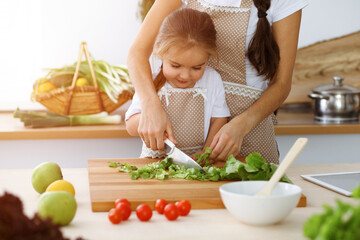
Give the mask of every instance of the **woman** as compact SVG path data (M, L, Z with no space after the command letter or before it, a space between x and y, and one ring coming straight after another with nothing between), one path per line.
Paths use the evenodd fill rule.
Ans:
M226 160L230 154L244 156L252 152L259 152L269 162L278 163L278 154L273 125L273 113L282 103L290 92L293 67L296 55L301 16L301 9L307 5L307 0L182 0L157 0L147 15L139 32L129 52L128 63L129 71L143 110L138 129L139 134L147 146L154 150L164 148L164 134L168 134L169 140L176 141L169 120L166 115L157 96L152 80L149 59L158 30L164 18L173 11L181 7L188 7L209 13L214 21L217 33L218 60L210 61L209 65L219 72L224 82L227 101L231 114L230 121L221 128L214 138L210 146L213 150L210 158L216 160Z

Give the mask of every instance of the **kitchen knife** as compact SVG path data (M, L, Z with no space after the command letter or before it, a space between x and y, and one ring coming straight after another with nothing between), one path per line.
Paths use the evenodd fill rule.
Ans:
M198 169L201 173L205 174L206 173L204 169L194 160L191 158L186 154L179 149L175 147L175 145L168 139L167 139L164 141L165 145L165 150L168 157L171 158L172 163L182 166L185 166L185 168L194 168Z

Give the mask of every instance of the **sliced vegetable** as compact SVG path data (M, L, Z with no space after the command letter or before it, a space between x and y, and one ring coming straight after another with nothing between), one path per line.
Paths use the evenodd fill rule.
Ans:
M199 165L203 167L205 166L209 166L210 164L210 162L209 157L212 151L212 149L208 147L205 149L205 153L201 154L197 154L195 155L197 160L196 160Z
M210 181L231 180L269 180L276 170L278 166L272 163L266 163L265 159L258 153L253 153L248 155L245 159L246 163L241 162L231 155L223 168L218 168L214 166L210 165L203 168L207 174L202 174L198 169L192 168L184 169L186 167L173 164L169 161L169 158L165 158L164 160L146 165L136 170L129 172L131 179L135 180L139 178L148 179L155 178L159 180L164 180L170 178L180 178L190 180ZM293 183L285 174L280 181L284 182Z

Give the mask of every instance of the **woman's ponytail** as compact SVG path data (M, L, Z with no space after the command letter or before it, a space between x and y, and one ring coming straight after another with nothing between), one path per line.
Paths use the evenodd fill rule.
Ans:
M267 15L266 11L270 8L270 0L254 0L254 4L258 11L258 21L256 31L251 41L250 42L247 54L249 60L258 72L258 75L263 75L267 79L271 80L274 76L278 68L280 57L279 49L277 44L272 34L272 31L269 23L266 17Z

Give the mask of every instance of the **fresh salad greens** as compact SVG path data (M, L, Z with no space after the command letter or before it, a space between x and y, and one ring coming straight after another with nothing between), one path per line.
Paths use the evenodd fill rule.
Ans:
M203 167L205 166L209 166L210 164L210 162L209 157L212 151L212 149L208 147L206 147L205 152L206 153L201 154L197 154L194 156L198 159L196 160L199 165Z
M119 162L107 162L109 163L108 166L114 168L120 167L118 169L119 172L131 172L138 169L137 168L136 166L132 166L128 163L122 164Z
M148 179L154 178L160 180L164 180L170 178L180 178L189 180L210 181L233 180L269 180L277 168L277 165L270 163L266 163L265 159L257 152L250 154L245 159L246 163L241 162L231 155L223 168L218 168L214 166L210 165L204 167L206 174L202 174L198 169L192 168L185 169L185 167L170 163L169 158L165 158L164 160L146 165L133 171L129 172L131 179L135 180L139 178ZM293 183L285 174L280 181L284 182ZM115 166L115 164L110 162L111 165Z
M306 237L313 240L351 240L360 239L360 201L358 205L353 205L340 201L342 200L337 199L334 207L325 204L323 207L325 212L313 215L304 223L303 232ZM353 190L352 196L360 200L360 183L358 187Z

